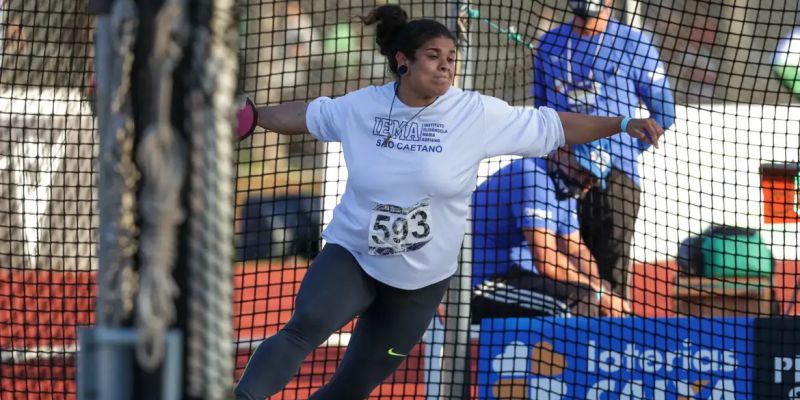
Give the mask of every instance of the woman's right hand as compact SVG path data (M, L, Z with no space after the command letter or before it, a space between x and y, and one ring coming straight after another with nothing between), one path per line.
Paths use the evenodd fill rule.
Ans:
M254 103L248 96L244 96L238 99L237 104L241 104L237 114L237 134L240 141L250 136L254 132L257 122L257 118L258 114Z

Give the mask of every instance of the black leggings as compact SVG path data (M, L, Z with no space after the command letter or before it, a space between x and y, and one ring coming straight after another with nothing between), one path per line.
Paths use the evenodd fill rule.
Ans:
M327 244L310 266L297 294L295 311L289 322L277 333L263 342L253 354L235 391L237 400L261 400L281 390L297 372L306 356L329 337L335 331L355 317L360 316L343 359L330 381L314 394L310 399L363 399L396 369L422 337L446 291L449 279L415 290L401 290L381 283L366 274L352 255L340 245Z

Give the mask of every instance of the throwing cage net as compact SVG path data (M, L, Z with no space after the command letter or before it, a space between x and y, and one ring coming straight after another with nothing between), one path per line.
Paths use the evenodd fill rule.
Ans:
M649 115L669 127L658 150L620 139L609 146L615 168L585 197L525 208L531 199L506 188L513 184L535 196L554 194L546 173L527 186L508 172L524 160L501 156L481 163L458 271L436 316L416 349L369 398L597 399L745 399L794 398L800 385L797 314L800 133L800 19L797 1L619 1L608 6L610 24L601 31L572 29L573 12L567 1L397 2L414 18L435 18L456 32L460 41L455 86L495 96L517 106L541 105L602 115ZM235 90L249 94L258 105L336 96L393 79L375 45L373 30L356 19L384 2L225 1L71 2L5 0L0 5L0 399L63 399L109 390L108 381L139 398L227 398L254 348L288 322L304 271L324 244L320 236L344 190L347 173L340 146L304 136L286 137L261 130L238 144L232 138ZM273 398L306 398L330 379L350 340L355 320L340 329L310 355L287 388ZM526 285L527 278L570 267L625 288L621 293L550 282ZM124 353L114 367L76 374L78 358L95 356L100 348ZM622 317L607 317L611 295L628 301ZM540 257L541 249L567 257L566 262ZM78 343L80 327L93 327L86 342ZM535 235L553 240L541 246Z

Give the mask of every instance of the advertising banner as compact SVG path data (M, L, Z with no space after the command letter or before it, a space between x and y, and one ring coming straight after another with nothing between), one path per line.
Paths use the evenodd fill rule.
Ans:
M568 399L617 400L650 399L678 400L699 399L727 400L752 399L753 318L575 318L494 319L483 321L481 327L477 381L480 399L527 399L550 400Z
M754 343L754 376L753 380L754 390L754 399L800 399L800 318L767 318L754 320L755 335L753 339Z

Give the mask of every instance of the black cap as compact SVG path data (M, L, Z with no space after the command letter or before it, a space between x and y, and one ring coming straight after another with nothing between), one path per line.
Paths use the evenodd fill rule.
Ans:
M575 15L583 18L598 17L600 13L604 6L604 0L570 0L569 5Z

